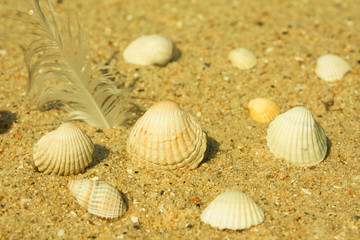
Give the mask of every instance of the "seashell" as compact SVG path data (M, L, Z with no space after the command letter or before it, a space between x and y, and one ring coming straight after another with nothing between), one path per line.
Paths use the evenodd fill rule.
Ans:
M327 54L322 56L317 60L316 73L318 77L326 81L333 81L341 79L345 76L345 74L351 70L351 67L349 63L340 57L336 55L331 54Z
M273 120L276 116L280 114L280 109L277 104L272 101L265 98L255 98L257 99L253 99L248 103L248 107L250 114L250 116L255 120L261 122L269 122Z
M195 169L203 159L206 148L206 135L202 130L200 126L194 118L183 111L178 104L170 100L165 100L157 103L150 107L146 112L136 123L132 129L127 142L127 151L133 163L141 167L145 167L151 169L161 169L165 170L176 169Z
M264 220L264 213L263 209L256 204L249 196L242 192L238 191L228 191L221 194L214 199L206 208L202 213L200 217L202 221L212 226L221 229L241 230L262 223Z
M323 129L317 122L310 111L305 108L300 106L291 109L275 118L269 125L267 132L267 143L272 153L288 162L298 166L310 166L315 165L320 162L325 158L327 151L327 138Z
M94 148L94 146L90 138L78 127L71 123L63 123L59 128L43 136L33 147L33 153L34 163L40 172L44 172L45 174L58 175L66 175L77 174L85 171L85 169L92 161L92 155Z
M127 205L122 196L121 192L117 189L108 183L103 181L93 181L89 179L84 179L82 180L71 180L68 185L70 192L77 200L80 205L87 208L88 212L99 217L106 219L117 219L121 217L125 214Z
M253 68L256 65L257 61L257 60L254 54L246 49L242 48L238 48L231 51L230 52L228 56L230 61L231 61L232 65L240 69L244 70Z
M123 57L127 62L138 65L165 65L172 60L176 60L180 57L180 53L172 41L165 37L160 35L147 35L139 38L130 43L123 53Z

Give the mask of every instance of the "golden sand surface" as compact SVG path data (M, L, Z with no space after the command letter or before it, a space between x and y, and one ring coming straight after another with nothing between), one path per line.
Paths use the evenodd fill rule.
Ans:
M360 151L359 147L360 131L360 82L359 78L360 60L360 0L300 0L296 1L276 0L265 1L225 0L168 0L102 0L51 1L56 12L65 16L68 10L78 13L84 32L87 37L93 62L103 65L107 63L115 68L117 86L131 89L131 100L135 107L129 121L116 128L97 128L80 121L73 122L91 137L95 145L94 162L85 173L76 175L76 179L95 178L108 182L125 194L130 207L124 217L116 221L106 221L91 215L70 194L66 186L73 177L45 175L33 170L32 147L43 135L57 128L65 120L66 112L56 109L40 111L30 103L26 93L27 71L23 60L24 49L32 37L25 34L25 25L13 20L9 10L1 6L0 18L0 239L360 239ZM192 171L150 171L134 167L126 153L126 141L134 123L152 104L164 99L171 99L180 104L184 111L194 116L208 136L208 149L202 163ZM266 134L268 124L256 122L248 116L247 103L258 96L268 98L280 105L281 113L300 104L309 109L324 129L332 144L324 161L311 168L294 167L275 157L267 147ZM241 231L219 230L200 221L200 214L212 200L226 190L240 190L249 195L265 211L265 221L261 224ZM154 33L166 36L175 42L182 54L180 59L165 66L136 66L125 62L121 53L130 42L140 36ZM337 54L349 62L353 70L342 79L331 83L318 78L315 73L316 58L327 53ZM250 49L259 60L252 70L239 70L231 65L227 56L230 50L239 47ZM24 1L3 0L4 5L26 11L30 9Z

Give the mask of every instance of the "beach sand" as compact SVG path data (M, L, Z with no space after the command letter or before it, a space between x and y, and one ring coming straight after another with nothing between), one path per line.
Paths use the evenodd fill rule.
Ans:
M359 71L360 67L360 2L335 0L293 1L277 0L265 1L208 0L178 1L142 0L126 1L64 0L51 1L56 12L65 16L69 10L78 14L90 48L93 62L102 65L107 63L115 68L117 85L131 90L131 102L135 105L128 121L118 128L97 128L80 121L73 122L87 133L95 143L94 163L82 174L75 175L76 179L95 178L108 182L125 194L129 207L124 217L116 221L106 221L89 214L70 194L66 185L74 176L52 176L33 171L32 146L45 134L57 128L68 115L62 110L39 111L26 95L27 71L23 60L24 50L32 36L19 34L25 31L25 25L13 20L9 10L1 7L0 47L0 239L360 239L360 151L359 147L360 127ZM184 111L194 116L208 136L208 148L204 160L195 170L181 171L151 171L138 168L132 164L126 152L126 141L134 123L152 104L164 99L171 99L179 103ZM279 104L282 113L300 104L311 111L332 143L325 160L313 167L305 168L292 166L275 157L268 148L266 138L268 124L256 122L248 116L247 103L258 96L268 98ZM265 211L265 220L262 224L240 231L220 230L202 222L200 218L201 213L214 198L226 190L239 190L249 195ZM156 33L166 36L175 42L182 54L180 59L165 66L137 66L124 62L122 52L131 41L143 35ZM337 54L347 60L353 68L342 80L326 82L315 75L316 58L327 53ZM238 47L249 49L259 60L252 70L241 70L232 66L227 57L229 51ZM28 11L29 7L21 0L4 0L6 6Z

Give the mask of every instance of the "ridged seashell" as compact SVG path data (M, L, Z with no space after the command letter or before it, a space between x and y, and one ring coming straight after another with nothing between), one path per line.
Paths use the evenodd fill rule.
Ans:
M165 170L174 169L192 169L196 168L203 158L206 147L206 135L202 130L200 126L194 118L183 111L178 104L170 100L165 100L157 103L150 107L146 112L136 123L132 129L127 142L127 152L134 163L139 166L154 169L161 169Z
M257 60L254 54L246 49L242 48L238 48L231 51L230 52L228 56L230 61L231 61L232 65L240 69L244 70L253 68L256 65L257 61Z
M316 72L317 76L322 79L328 81L333 81L337 80L342 79L347 72L351 70L351 67L349 63L340 57L336 55L331 54L327 54L322 56L317 60Z
M273 120L276 116L280 114L280 109L277 104L272 101L265 98L257 98L252 100L248 103L248 107L250 114L250 116L255 120L261 122L269 122Z
M103 181L93 181L89 179L82 180L72 180L69 182L68 187L71 193L77 200L80 205L87 208L88 212L99 217L106 219L117 219L121 217L125 214L126 210L126 204L124 200L120 191L108 183Z
M33 147L33 153L34 163L40 172L44 172L45 174L58 175L66 175L77 174L85 171L85 169L92 161L92 155L94 148L94 146L90 138L78 127L71 123L63 123L59 128L43 136Z
M206 208L202 213L200 218L204 222L220 229L224 229L239 230L251 227L252 226L260 224L264 221L264 213L263 209L256 204L249 196L242 192L238 191L228 191L221 194L214 199Z
M176 60L180 57L180 53L172 41L165 37L160 35L147 35L139 38L130 43L123 53L123 57L127 62L138 65L165 65L172 60Z
M323 129L317 122L310 111L305 108L300 106L291 109L275 118L269 125L267 132L267 143L270 149L277 157L285 159L285 161L299 166L310 166L315 165L320 162L325 158L327 151L327 138Z

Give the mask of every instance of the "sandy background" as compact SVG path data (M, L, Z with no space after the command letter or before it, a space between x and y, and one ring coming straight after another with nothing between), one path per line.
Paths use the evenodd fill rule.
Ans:
M78 13L88 40L94 62L101 64L109 63L117 69L117 84L132 88L131 101L138 106L131 116L131 120L118 128L100 130L83 122L74 122L88 134L96 145L93 165L83 174L76 175L79 179L96 177L115 186L125 194L129 201L129 209L122 219L112 222L105 221L89 214L69 193L66 187L69 177L49 176L33 171L32 147L44 134L57 128L64 120L66 113L56 109L42 112L31 106L25 94L27 74L23 59L24 51L29 35L2 35L8 31L22 32L25 28L9 18L9 12L1 7L0 45L0 239L252 239L360 239L360 168L359 164L360 110L359 96L360 40L360 1L321 1L275 1L177 1L147 1L83 0L71 1L51 1L57 13L64 14L68 8ZM208 151L202 164L196 170L184 172L150 172L136 168L129 160L125 150L126 141L132 125L153 103L166 98L176 100L187 113L194 115L208 136ZM247 103L255 97L266 97L276 102L283 112L297 105L302 105L311 110L317 120L323 127L332 145L325 160L312 168L298 168L287 165L272 155L266 144L267 124L257 123L248 116ZM203 209L219 194L230 189L242 190L253 198L265 211L265 223L240 232L226 230L222 231L201 222L199 217ZM139 67L126 63L120 54L128 44L140 35L159 33L171 38L182 52L182 58L163 67ZM353 69L343 80L329 83L317 78L314 72L316 58L327 53L335 53L348 60ZM228 51L236 47L243 47L253 51L259 62L253 70L242 71L232 67L227 58ZM5 5L28 11L23 1L4 0Z

